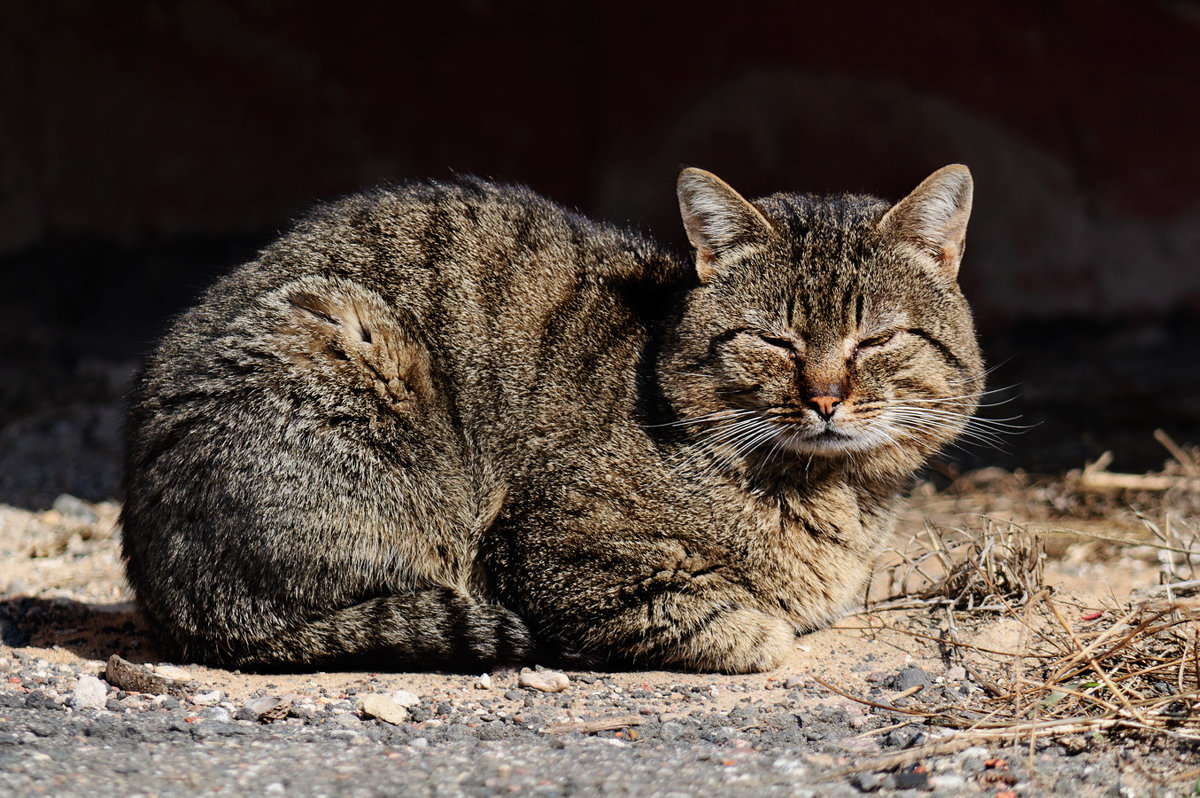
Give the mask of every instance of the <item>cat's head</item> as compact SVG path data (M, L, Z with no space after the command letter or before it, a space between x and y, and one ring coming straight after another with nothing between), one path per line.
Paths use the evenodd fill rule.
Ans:
M955 438L975 411L984 380L970 312L956 282L972 200L972 179L965 166L954 165L938 170L895 206L871 197L776 194L750 203L716 176L698 169L684 169L678 180L679 201L700 284L690 294L672 342L660 362L660 379L666 396L703 445L729 460L764 459L786 468L818 458L848 458L865 467L874 463L889 472L911 469Z

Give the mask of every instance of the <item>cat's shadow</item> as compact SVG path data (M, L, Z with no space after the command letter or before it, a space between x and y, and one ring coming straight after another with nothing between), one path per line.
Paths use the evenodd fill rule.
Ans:
M65 598L45 598L14 594L0 603L0 643L13 648L63 649L81 658L102 661L115 654L134 662L155 662L161 659L145 622L132 601L107 604L81 602Z

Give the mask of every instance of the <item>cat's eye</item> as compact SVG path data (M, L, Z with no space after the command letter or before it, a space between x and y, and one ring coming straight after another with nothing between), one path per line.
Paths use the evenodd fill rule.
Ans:
M868 350L886 345L896 337L898 331L894 330L872 336L861 341L855 347L854 354L858 355Z
M761 340L770 345L784 351L790 359L795 359L797 355L794 343L787 339L775 336L767 335L760 335Z

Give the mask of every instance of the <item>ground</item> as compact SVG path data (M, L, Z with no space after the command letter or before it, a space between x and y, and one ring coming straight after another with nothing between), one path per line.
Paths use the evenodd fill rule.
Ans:
M1168 596L1161 580L1194 581L1199 495L1184 463L1172 461L1161 474L1118 477L1098 468L1054 480L993 469L918 484L906 506L894 551L882 558L866 605L827 629L798 638L787 663L773 672L748 676L667 672L569 672L566 690L546 693L521 685L522 674L509 669L486 674L356 672L249 674L161 661L122 579L116 504L60 497L48 511L0 505L0 794L421 794L856 795L861 793L961 795L1180 795L1193 793L1200 768L1200 675L1194 669L1197 604L1184 587ZM120 689L105 664L112 654L176 679L146 693ZM393 724L362 711L362 699L378 693L410 705ZM86 696L89 675L107 677L98 698Z

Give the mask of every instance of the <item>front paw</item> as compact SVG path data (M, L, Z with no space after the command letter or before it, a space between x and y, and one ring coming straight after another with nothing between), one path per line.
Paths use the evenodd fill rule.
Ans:
M778 667L792 650L796 636L792 623L751 609L737 609L720 613L702 628L678 643L676 651L667 653L668 664L695 670L734 673L749 673L766 671Z

